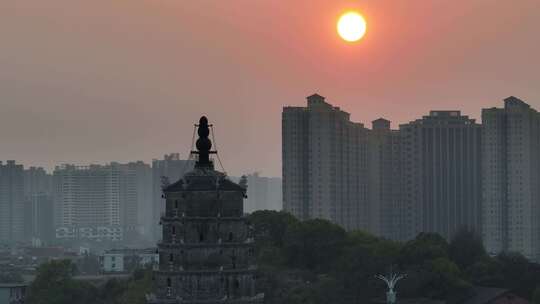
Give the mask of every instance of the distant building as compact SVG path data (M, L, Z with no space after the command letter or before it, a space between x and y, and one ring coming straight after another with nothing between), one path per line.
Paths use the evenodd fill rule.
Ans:
M24 304L26 295L26 291L28 287L26 283L0 283L0 304Z
M302 219L321 218L330 220L349 230L360 229L391 239L406 240L413 238L420 232L437 232L449 240L458 229L466 228L480 232L481 226L481 126L458 111L432 111L430 115L400 126L399 130L391 130L389 121L381 118L374 121L371 130L349 120L349 114L325 102L324 97L313 95L308 97L308 107L284 107L282 117L283 198L285 210Z
M481 125L477 124L475 120L461 115L460 111L431 111L429 115L409 123L400 126L401 146L401 180L402 184L401 203L401 234L400 239L405 240L413 238L420 232L435 232L449 240L459 229L465 228L481 233Z
M518 252L535 261L540 261L540 114L526 103L515 97L510 97L504 100L504 108L491 108L482 110L483 132L483 174L484 178L483 191L483 238L486 249L492 254L496 254L502 251L511 251Z
M247 182L247 198L245 202L245 212L250 213L259 210L274 210L278 211L283 209L282 194L282 178L261 176L256 172L251 174L245 175ZM241 178L235 177L231 177L232 181L239 182Z
M79 239L118 241L123 240L123 229L121 223L121 206L120 171L117 166L105 166L97 165L83 166L65 165L57 167L54 172L55 188L55 213L56 239L69 241Z
M107 252L100 256L100 261L101 269L103 273L113 273L115 272L122 273L126 271L124 267L124 255L123 253L119 253Z
M399 219L401 192L401 138L398 130L391 130L389 121L382 118L372 121L372 129L369 134L368 141L368 159L367 164L368 180L369 226L368 230L372 233L376 235L391 239L399 239L400 233L400 224Z
M53 176L45 171L45 169L41 167L30 167L26 169L25 168L23 173L24 185L24 193L25 197L30 197L36 194L41 194L52 195L53 191Z
M74 251L66 249L65 247L52 247L43 246L39 247L28 247L22 248L21 256L25 258L27 263L29 263L34 266L37 266L43 263L48 262L52 260L64 259L68 259L72 261L76 261L79 257L78 253Z
M158 224L161 215L165 210L162 188L168 183L178 180L187 172L193 169L194 161L180 159L179 153L172 153L164 156L162 160L154 159L152 162L152 203L149 210L146 214L151 215L146 218L152 222L148 224L151 229L154 240L158 240L161 236L161 228Z
M24 191L24 224L25 228L24 233L24 237L25 241L35 244L41 244L44 242L51 242L54 238L54 207L52 195L54 191L53 184L53 177L40 167L31 167L23 171Z
M148 222L148 207L150 204L152 196L152 173L150 165L140 161L125 164L111 163L111 165L117 167L120 172L120 214L123 232L126 238L136 239L141 236L150 239L149 234L150 226Z
M25 240L30 241L36 245L40 245L51 242L55 239L54 212L54 205L52 197L45 193L41 192L39 193L29 194L25 199L24 224L25 222Z
M100 255L99 259L102 273L122 273L131 272L138 268L144 268L159 264L159 256L155 248L150 248L148 249L118 249L108 250Z
M55 194L55 216L56 238L62 240L124 241L137 238L144 231L144 224L140 222L144 217L145 208L151 200L151 170L149 166L140 161L123 164L114 162L107 165L97 165L81 166L67 165L56 167L54 172Z
M325 102L325 98L318 94L307 97L307 107L284 107L282 115L282 136L283 148L282 152L283 194L284 210L291 213L300 219L319 218L327 219L341 225L347 229L369 229L369 209L367 187L367 153L368 131L362 124L351 122L348 113Z
M0 243L11 243L23 241L24 237L24 189L23 166L15 163L13 160L8 160L6 164L0 163Z
M245 211L249 213L258 210L281 210L283 205L282 200L282 183L281 178L269 177L265 177L261 176L257 173L247 174L247 195L248 197L245 203Z

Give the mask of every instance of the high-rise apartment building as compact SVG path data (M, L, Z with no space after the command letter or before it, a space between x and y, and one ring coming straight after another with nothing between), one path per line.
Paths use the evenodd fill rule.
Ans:
M134 239L141 237L150 240L149 231L151 226L148 222L149 207L151 207L152 189L152 173L150 165L140 161L123 164L115 163L110 164L119 170L120 182L120 209L121 225L123 230L124 236L129 239Z
M25 237L25 241L31 241L33 244L37 245L54 241L55 236L54 217L54 206L52 196L43 192L38 192L25 197L24 225Z
M164 156L162 160L154 159L152 162L152 205L148 214L151 215L152 222L150 224L151 230L154 240L158 240L162 234L161 227L158 225L161 214L165 212L165 208L162 189L169 183L178 180L186 173L192 170L195 162L192 160L182 160L178 153L172 153Z
M123 239L123 230L121 224L121 206L120 171L117 166L110 166L94 165L86 166L65 165L56 167L54 172L55 192L55 216L56 238L62 240L74 240L79 239L119 241Z
M282 178L261 176L258 172L245 175L247 182L247 198L245 202L244 212L251 213L260 210L282 210L283 206L282 191ZM240 182L241 178L235 177L229 177L235 182Z
M331 220L347 229L362 229L383 237L400 240L412 239L420 232L436 232L449 239L461 228L481 231L481 126L458 111L432 111L428 116L400 126L400 130L391 130L389 120L380 119L374 120L371 130L358 123L349 122L349 114L325 102L324 97L313 95L308 98L308 107L284 107L282 116L283 166L283 185L284 209L301 219L320 218Z
M316 94L307 98L308 107L284 107L282 117L282 134L283 148L282 152L283 172L283 191L284 209L301 219L316 218L321 218L330 220L341 225L347 229L369 229L369 211L367 191L367 130L362 124L351 122L348 113L325 102L325 98Z
M24 189L24 202L25 206L24 211L25 241L31 241L35 244L39 244L45 242L49 242L54 239L54 209L52 197L53 193L53 179L52 175L46 172L44 168L40 167L29 167L23 171Z
M283 209L297 217L298 219L305 220L310 218L309 207L310 206L309 195L309 151L308 147L309 139L308 108L304 107L284 107L282 114L282 173Z
M113 162L107 165L98 165L82 166L66 165L58 167L54 170L55 190L55 208L56 236L60 239L81 239L118 241L125 240L133 240L145 235L145 231L149 231L150 223L145 229L144 220L148 207L151 203L152 183L152 173L149 165L139 161L124 164Z
M493 254L503 251L519 252L536 261L540 260L540 114L526 103L515 97L510 97L504 100L504 108L491 108L482 110L483 134L483 142L482 146L483 158L482 167L484 179L483 186L483 238L486 249Z
M44 168L40 167L30 167L26 169L25 168L23 173L24 179L24 193L25 197L30 197L36 194L42 194L51 195L53 191L53 179L52 175L46 172Z
M399 239L400 230L399 219L400 206L399 201L401 197L401 161L400 163L401 144L400 133L396 130L391 130L390 125L390 121L380 118L372 122L372 129L369 133L368 140L368 160L367 164L368 180L368 198L370 215L369 218L369 231L376 235L391 239Z
M480 232L481 226L481 127L475 120L461 115L460 111L431 111L429 115L409 123L400 126L401 148L401 189L400 212L401 234L398 238L404 240L413 238L420 232L436 232L449 240L459 230L463 228Z
M12 243L22 241L24 237L24 189L23 166L15 163L13 160L8 160L6 164L0 163L0 243Z

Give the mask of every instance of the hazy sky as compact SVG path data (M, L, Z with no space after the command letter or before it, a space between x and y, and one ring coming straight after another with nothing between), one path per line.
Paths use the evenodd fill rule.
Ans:
M201 114L206 114L216 127L217 144L226 170L232 175L257 170L266 175L281 175L281 110L284 105L305 105L305 97L317 92L352 114L352 119L370 125L371 120L383 116L393 121L393 125L415 119L433 109L458 109L478 119L482 107L500 106L503 98L514 94L540 110L540 0L501 1L495 0L381 0L359 1L317 0L214 0L0 0L0 160L14 159L29 165L51 166L64 162L85 163L159 158L165 153L179 151L185 158L190 148L193 126ZM340 13L349 8L358 8L368 20L368 31L362 42L354 45L344 43L336 36L335 23Z

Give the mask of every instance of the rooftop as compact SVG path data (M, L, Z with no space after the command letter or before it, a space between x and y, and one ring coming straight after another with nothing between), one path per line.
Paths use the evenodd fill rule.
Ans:
M0 288L15 288L22 287L26 287L29 285L26 283L0 283Z
M164 192L196 191L214 190L225 191L238 191L245 192L246 189L239 185L231 181L226 177L215 174L211 174L213 172L208 172L209 174L205 175L197 176L189 175L189 173L182 179L168 186L163 189Z

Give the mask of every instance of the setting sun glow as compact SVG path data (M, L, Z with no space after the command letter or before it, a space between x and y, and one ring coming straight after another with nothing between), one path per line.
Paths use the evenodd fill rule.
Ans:
M356 12L352 11L343 14L339 19L337 26L337 30L340 37L346 41L350 42L354 42L360 40L364 35L366 31L366 22L362 15Z

